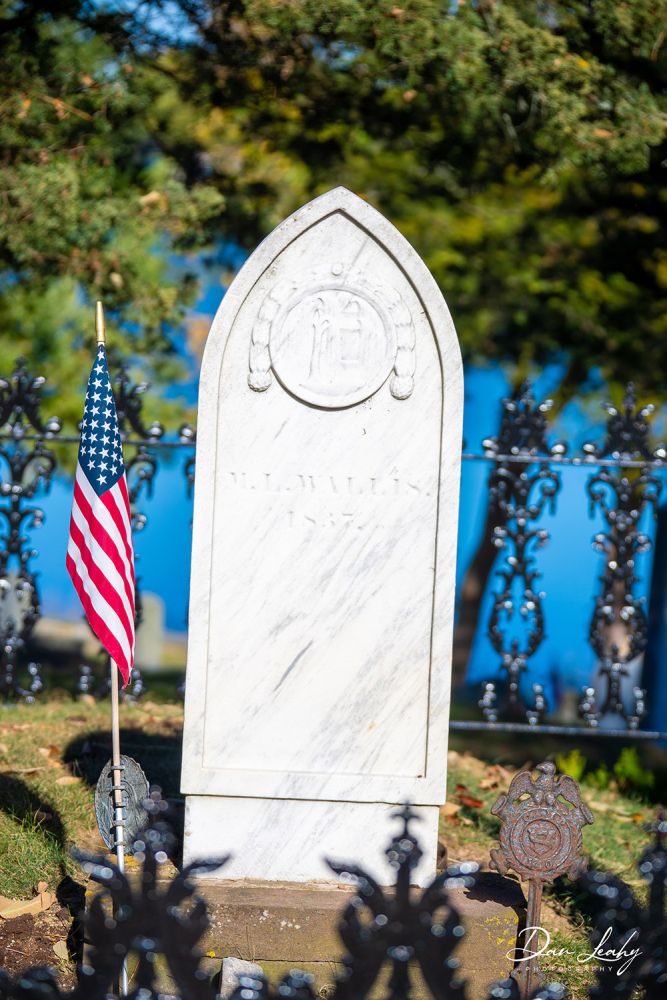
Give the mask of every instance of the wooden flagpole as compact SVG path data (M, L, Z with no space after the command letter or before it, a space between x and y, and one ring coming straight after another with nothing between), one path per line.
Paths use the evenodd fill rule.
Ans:
M112 743L112 772L113 780L112 787L114 811L114 843L118 870L124 874L125 866L124 811L122 777L123 766L121 762L120 745L119 686L118 677L119 671L116 662L112 658L110 662L111 678ZM96 305L96 336L97 344L105 344L105 327L102 301L97 300ZM128 982L127 959L124 959L121 971L120 995L124 997L128 995Z

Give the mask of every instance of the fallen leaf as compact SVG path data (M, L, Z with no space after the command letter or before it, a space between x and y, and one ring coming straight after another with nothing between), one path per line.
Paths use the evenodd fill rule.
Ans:
M450 819L458 814L461 808L460 804L452 802L446 802L441 809L441 813L446 819Z
M60 759L60 751L58 747L52 744L46 747L38 747L38 753L47 759L48 766L53 767L60 767L62 763Z
M0 743L0 753L4 754L8 753L8 747L5 743Z
M469 790L465 785L457 784L455 789L458 802L463 806L468 808L477 809L482 808L484 804L483 801L473 796Z
M58 959L66 962L69 958L69 953L67 944L66 940L59 940L53 944L53 950Z
M78 777L71 775L66 775L61 777L56 780L56 784L61 786L68 785L76 784L80 782L80 780Z
M496 764L488 767L484 778L482 778L479 784L480 789L487 790L509 786L513 773L501 765Z
M65 721L75 723L83 723L88 721L86 717L82 715L74 715L66 717Z

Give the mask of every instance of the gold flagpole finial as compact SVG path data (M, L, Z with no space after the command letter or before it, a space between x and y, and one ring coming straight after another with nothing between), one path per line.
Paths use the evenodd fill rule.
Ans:
M97 299L96 306L96 338L97 344L105 345L105 326L103 306L101 301Z

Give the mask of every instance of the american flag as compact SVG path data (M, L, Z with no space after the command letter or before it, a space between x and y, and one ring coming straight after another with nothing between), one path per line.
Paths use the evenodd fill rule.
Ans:
M117 665L127 686L134 659L135 637L135 579L130 507L118 420L109 375L105 347L100 343L87 386L75 482L66 565L93 631Z

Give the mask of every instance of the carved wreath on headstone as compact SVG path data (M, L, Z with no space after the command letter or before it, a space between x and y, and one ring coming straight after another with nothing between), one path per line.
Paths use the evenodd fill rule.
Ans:
M326 408L342 408L360 403L375 393L392 373L390 391L396 399L407 399L413 391L415 364L415 330L411 312L397 289L388 283L369 279L363 272L346 269L342 262L334 262L327 272L313 272L306 282L287 281L275 284L264 297L252 329L249 362L249 386L256 391L264 391L271 385L273 373L290 393L305 402Z

